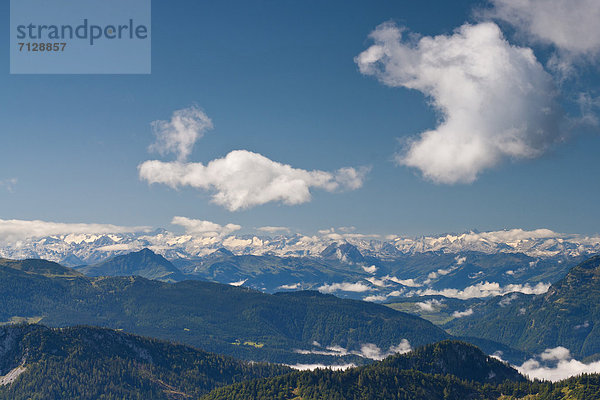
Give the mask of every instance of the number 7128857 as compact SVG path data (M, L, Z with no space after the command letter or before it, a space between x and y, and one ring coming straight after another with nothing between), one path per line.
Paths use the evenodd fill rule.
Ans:
M41 42L43 43L33 42L18 42L19 51L38 52L55 52L64 51L67 43L47 43Z

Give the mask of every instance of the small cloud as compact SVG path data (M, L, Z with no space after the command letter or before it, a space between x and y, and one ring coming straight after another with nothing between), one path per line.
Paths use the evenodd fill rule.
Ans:
M318 288L318 291L322 293L333 293L337 291L354 292L358 293L363 292L370 290L370 287L360 282L355 283L343 282L341 283L325 284Z
M364 266L361 268L366 272L371 274L375 274L376 273L378 269L375 265L372 265L368 267Z
M187 234L204 237L209 237L224 236L241 229L241 225L231 224L231 223L224 226L218 224L210 221L186 218L188 217L175 216L172 220L170 224L182 226Z
M279 226L264 226L262 227L257 228L258 231L265 232L271 234L277 233L280 232L289 233L291 228Z
M472 315L474 312L472 308L470 308L464 311L456 311L452 313L453 317L458 318L460 318Z
M213 128L212 120L201 110L196 105L191 107L175 111L172 116L170 121L159 120L151 123L156 139L149 149L163 155L170 153L176 154L178 161L185 161L191 152L196 141L202 137L205 132Z
M419 287L423 286L423 285L417 282L412 278L408 279L400 279L396 277L392 276L389 276L389 280L407 287Z
M285 284L278 287L277 289L291 290L295 290L301 287L301 283L296 283L292 284Z
M364 279L369 282L375 286L382 287L386 287L391 286L385 282L387 281L385 278L381 279L379 279L375 277L369 277Z
M12 193L14 193L18 180L17 178L9 178L11 179L0 180L0 188L4 188L7 192Z
M243 285L248 279L243 279L245 280L242 280L234 282L229 283L229 285L238 287Z
M386 300L388 296L384 295L371 295L363 298L363 301L372 302L382 302Z
M381 237L377 234L368 234L354 233L350 233L349 228L342 227L337 229L341 231L339 233L335 228L331 228L318 230L318 233L322 236L328 239L334 240L359 239L367 239L371 238L376 239Z
M422 310L420 311L433 312L437 310L437 309L443 305L443 301L436 299L432 299L422 302L415 303L416 307L417 306Z

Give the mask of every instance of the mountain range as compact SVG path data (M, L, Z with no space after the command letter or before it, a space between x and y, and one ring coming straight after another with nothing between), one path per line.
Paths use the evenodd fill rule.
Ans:
M44 260L30 260L20 261L0 260L0 322L40 322L51 327L62 327L83 324L122 329L128 332L185 343L207 350L251 360L290 363L351 363L358 364L382 357L396 349L404 349L449 338L445 332L431 323L412 315L396 311L386 306L353 300L347 300L313 291L267 294L246 288L196 280L170 283L132 276L122 277L87 277L74 270Z
M448 234L410 238L391 236L384 238L353 233L345 234L329 233L312 236L296 234L273 236L256 235L188 234L177 234L161 229L150 232L103 234L85 234L77 233L24 239L16 241L0 241L0 257L16 259L39 258L58 262L68 266L98 263L114 256L149 248L171 260L182 259L193 259L205 256L221 248L225 248L237 255L274 255L282 257L306 256L310 257L341 258L346 262L362 261L362 256L369 256L384 260L410 254L436 252L456 254L469 251L487 254L508 253L521 253L536 258L563 256L573 257L584 256L600 252L600 236L590 236L558 233L545 229L526 231L520 229L486 232L470 232L459 234ZM361 253L352 255L341 247L339 252L328 247L335 243L349 243Z

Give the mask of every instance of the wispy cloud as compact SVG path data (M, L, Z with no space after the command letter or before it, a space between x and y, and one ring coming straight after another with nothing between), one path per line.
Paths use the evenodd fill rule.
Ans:
M148 231L152 228L145 226L130 227L107 224L73 223L66 223L52 222L37 220L4 220L0 219L0 241L9 243L30 238L34 238L58 235L81 234L96 234L125 233L144 232Z
M14 193L18 180L17 178L12 178L8 179L0 180L0 188L3 188L10 193Z
M292 230L290 228L281 226L263 226L256 229L261 232L265 232L270 234L279 233L288 233Z
M353 227L341 227L337 228L331 228L318 230L318 233L322 236L328 239L334 240L359 239L366 239L371 238L373 239L380 238L380 234L371 234L355 233Z
M503 295L514 292L518 292L528 294L541 294L547 292L551 284L541 282L534 286L527 284L511 284L502 286L498 283L485 281L469 286L462 290L450 288L439 290L431 289L431 288L413 291L408 295L418 295L422 296L429 295L441 295L446 297L463 299L480 298Z
M404 354L410 352L412 348L408 340L403 338L398 345L391 345L387 351L381 350L377 345L370 343L365 343L361 345L360 350L349 350L337 345L329 346L324 349L299 350L295 350L296 353L303 354L310 354L334 356L356 355L365 358L376 360L381 360L393 354Z
M481 172L497 165L506 159L538 158L552 144L560 139L559 127L561 116L556 100L556 92L552 78L537 60L531 49L509 45L496 24L489 22L475 25L466 24L457 29L454 34L408 40L403 37L403 29L389 22L381 25L369 36L375 43L354 59L363 74L374 76L386 85L418 90L430 98L431 103L442 116L440 124L435 129L423 132L406 143L406 149L395 158L399 164L419 169L424 177L435 182L448 184L473 182Z
M183 161L188 157L191 152L196 141L202 137L205 132L213 128L212 120L201 110L196 105L191 107L175 111L169 121L159 120L152 122L152 127L157 140L148 148L152 151L155 151L162 155L172 153L176 155L178 160Z

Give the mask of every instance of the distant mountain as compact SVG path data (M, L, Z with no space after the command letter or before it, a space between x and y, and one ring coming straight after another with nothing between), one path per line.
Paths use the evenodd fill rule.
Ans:
M28 399L178 399L195 398L217 387L255 378L275 376L289 371L287 367L239 361L232 358L208 353L189 347L100 328L80 327L61 329L51 329L38 325L0 326L0 398L13 400Z
M361 263L365 261L363 256L356 246L346 242L338 243L337 242L331 244L322 251L320 255L323 259L332 260L332 259L341 261L341 262L349 264Z
M600 357L600 256L595 256L571 269L565 277L551 286L547 293L536 296L531 296L515 293L492 299L482 304L472 306L473 314L449 322L446 326L453 334L477 336L504 343L513 347L539 353L545 349L560 346L568 348L575 357Z
M394 400L399 399L429 400L444 399L497 399L514 391L518 392L522 386L527 391L529 385L524 378L514 369L484 354L473 346L459 342L446 341L427 346L407 354L392 356L380 362L367 366L340 371L322 370L298 372L276 377L241 383L218 389L203 397L204 400L247 399L301 399L305 400L332 399ZM503 390L495 386L504 383ZM528 390L532 395L535 390Z
M159 280L167 282L176 282L186 279L185 275L180 272L170 261L148 249L145 248L139 251L113 257L105 261L93 265L77 267L76 269L86 275L94 277L101 276L140 276L149 279Z
M433 252L452 254L475 252L487 254L506 253L522 253L534 258L570 257L587 256L600 252L600 236L566 235L543 229L533 231L513 230L489 232L471 232L460 234L449 234L413 238L399 237L384 240L366 239L360 235L339 235L307 236L298 234L274 237L251 235L210 237L187 235L178 235L160 229L149 233L125 234L72 234L22 240L18 244L0 243L0 257L16 259L31 258L40 258L64 263L69 266L98 263L114 256L149 248L170 260L181 259L194 259L205 256L221 248L226 248L237 255L273 255L283 257L320 257L323 252L325 257L338 250L351 261L356 262L362 257L373 257L383 260L393 259L399 256Z
M541 293L552 282L562 278L569 269L587 257L600 251L600 237L560 234L547 230L525 231L516 229L496 232L474 232L412 238L369 239L360 234L285 235L272 237L253 235L227 236L177 235L164 230L133 234L74 234L22 240L18 244L0 243L0 258L42 258L73 267L81 267L89 275L124 275L137 274L148 278L175 281L198 279L245 286L270 293L285 290L318 290L346 298L384 302L393 297L445 294L437 292L449 289L468 292L467 296L484 296L516 291ZM147 248L172 263L181 274L162 260L151 267L127 262L115 258ZM489 284L499 286L495 292L478 294L477 286ZM535 291L529 289L541 284Z
M314 292L294 292L271 295L240 287L200 281L185 281L173 284L137 277L87 277L77 274L47 275L44 270L35 273L22 271L19 263L6 263L0 267L0 322L37 321L56 327L83 324L123 329L129 332L186 343L210 351L233 355L246 359L289 363L340 362L366 363L369 358L387 354L405 340L416 346L449 338L444 331L429 322L378 304L343 299Z

